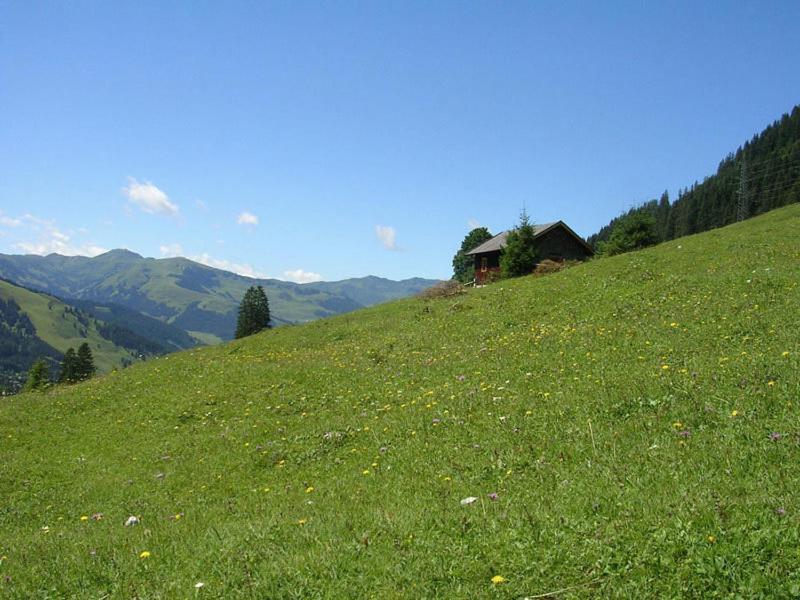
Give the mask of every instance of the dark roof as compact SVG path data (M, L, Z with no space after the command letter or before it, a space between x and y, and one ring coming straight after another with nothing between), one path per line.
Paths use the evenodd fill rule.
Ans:
M505 231L500 233L465 254L472 255L502 250L506 245L506 241L509 231ZM593 255L593 251L587 243L562 221L557 221L551 223L534 225L534 237L538 237L556 227L561 226L572 236L584 246Z

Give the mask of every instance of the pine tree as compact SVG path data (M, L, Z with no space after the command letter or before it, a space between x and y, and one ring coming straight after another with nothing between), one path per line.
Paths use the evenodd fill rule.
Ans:
M601 254L610 256L646 247L658 243L659 239L656 229L656 218L648 212L635 212L621 219L615 226L609 239L598 244L598 249Z
M535 230L529 219L527 213L523 210L520 216L520 223L518 227L508 233L506 244L500 259L500 269L503 277L515 277L530 274L536 266Z
M77 353L76 370L77 379L80 381L86 380L90 378L95 374L96 370L94 363L92 354L88 343L84 342L79 347Z
M235 338L237 339L257 333L269 327L271 318L268 299L262 285L250 287L245 294L239 308Z
M77 372L77 356L73 348L69 348L65 353L60 366L60 370L58 379L58 383L74 383L78 381Z
M46 361L40 358L33 364L28 373L27 379L22 391L27 392L44 389L50 382L49 377L49 372Z
M453 279L462 283L468 283L473 281L475 275L474 270L474 260L472 256L467 256L466 253L472 250L482 243L493 237L487 228L483 227L479 227L470 231L464 239L459 250L455 255L452 262L454 271L453 275Z

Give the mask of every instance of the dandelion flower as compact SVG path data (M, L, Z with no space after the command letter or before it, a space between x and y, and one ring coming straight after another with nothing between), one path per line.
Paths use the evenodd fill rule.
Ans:
M707 538L708 542L712 544L714 544L716 541L716 537L713 535L709 535Z
M738 410L733 410L731 413L731 417L736 417L740 414Z
M80 521L85 522L89 520L89 516L83 515L81 516L80 517Z
M496 575L491 578L491 580L492 584L496 585L506 583L507 579L500 575Z
M314 487L312 486L308 486L305 491L305 493L309 494L313 492L314 491Z
M297 524L302 526L306 524L307 523L307 519L303 518L304 519L299 519L297 522Z
M140 559L146 559L150 557L151 555L151 553L150 552L145 550L140 553L139 556Z

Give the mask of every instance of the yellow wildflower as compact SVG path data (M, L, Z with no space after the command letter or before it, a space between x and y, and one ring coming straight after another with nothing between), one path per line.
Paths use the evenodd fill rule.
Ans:
M707 538L708 542L712 544L716 542L716 537L713 535L709 535Z
M491 578L491 580L492 584L499 585L497 584L502 584L507 582L507 579L500 575L496 575Z
M139 558L142 559L146 559L150 557L151 555L152 554L148 551L143 551L139 554Z
M308 494L311 493L314 491L314 487L312 486L308 486L304 492Z
M733 410L731 413L731 417L736 417L740 414L738 410Z
M80 521L84 522L89 520L89 517L85 515L84 515L80 517Z

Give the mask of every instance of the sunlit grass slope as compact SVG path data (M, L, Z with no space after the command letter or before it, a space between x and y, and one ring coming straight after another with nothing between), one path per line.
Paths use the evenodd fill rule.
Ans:
M13 299L29 317L35 328L37 336L45 342L62 353L66 352L69 348L77 349L84 342L89 344L93 354L95 364L100 372L107 372L116 367L121 367L124 360L130 362L138 359L135 354L117 345L101 336L93 319L89 318L83 324L68 305L49 295L28 290L5 281L0 281L0 298L5 300Z
M557 597L791 596L800 593L800 384L800 206L792 206L746 222L641 252L595 261L552 276L500 283L453 299L402 301L302 326L282 328L222 346L183 352L51 394L17 396L0 404L0 597L268 598L527 597L562 590ZM139 526L122 525L130 514L140 517Z

